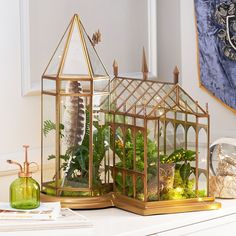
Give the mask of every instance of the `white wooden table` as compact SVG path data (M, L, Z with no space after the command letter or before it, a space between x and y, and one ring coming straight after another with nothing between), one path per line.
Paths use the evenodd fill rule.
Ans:
M90 236L94 235L99 236L136 236L151 235L164 236L175 235L173 236L184 235L208 236L212 235L217 236L223 235L227 236L236 235L236 200L220 200L222 203L222 209L218 210L199 212L185 213L149 216L145 216L145 217L137 215L114 208L95 210L77 211L81 214L90 219L94 226L93 228L88 229L64 230L59 230L53 229L48 231L8 232L4 232L0 233L1 236L26 236L30 235L37 236L45 236L49 235L62 236Z

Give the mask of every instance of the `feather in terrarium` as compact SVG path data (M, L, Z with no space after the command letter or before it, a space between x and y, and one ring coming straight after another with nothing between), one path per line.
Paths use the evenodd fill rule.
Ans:
M82 144L85 135L86 127L86 114L85 110L86 108L84 98L76 96L67 96L65 101L64 124L64 131L65 143L68 149ZM80 83L76 81L71 81L67 83L66 88L66 93L75 94L82 93L82 87ZM74 157L75 156L71 155L69 161L68 159L67 167L65 171L61 186L63 187L72 161Z
M64 123L64 127L66 144L68 148L78 145L81 145L85 135L86 125L85 103L83 98L82 97L72 96L67 96L65 102ZM82 87L80 83L76 81L72 81L74 82L68 82L66 89L66 93L75 94L82 93Z

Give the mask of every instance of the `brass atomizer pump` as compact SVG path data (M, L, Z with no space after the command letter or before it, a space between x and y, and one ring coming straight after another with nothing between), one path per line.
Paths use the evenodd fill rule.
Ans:
M28 162L28 150L29 146L27 145L22 145L25 150L25 160L23 166L17 162L16 161L8 160L6 161L10 164L15 164L19 166L20 170L18 174L19 179L18 177L10 186L10 203L13 208L20 209L32 209L37 208L40 204L40 187L36 180L35 181L32 177L32 172L29 171L29 166L32 164L36 164L38 167L37 163L33 162Z

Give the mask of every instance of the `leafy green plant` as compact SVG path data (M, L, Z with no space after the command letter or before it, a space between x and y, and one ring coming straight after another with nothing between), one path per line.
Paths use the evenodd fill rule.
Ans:
M54 123L50 120L45 120L43 124L43 132L45 137L52 131L56 131L56 124ZM62 124L60 124L59 127L60 132L60 136L61 138L65 136L62 133L64 129L64 125Z
M191 150L184 150L183 148L175 150L172 154L171 154L168 156L162 156L161 161L163 163L176 163L176 169L179 170L180 175L182 179L183 183L187 184L185 185L187 186L189 178L192 173L195 173L195 168L191 166L191 162L196 160L196 152Z
M89 143L90 129L89 114L86 110L86 128L85 135L83 141L81 145L76 145L68 148L64 155L59 155L62 162L60 169L67 172L66 179L66 185L72 187L82 187L88 185L89 173ZM93 173L93 187L95 188L102 185L100 177L100 172L99 170L106 151L108 150L108 126L106 125L100 126L98 121L93 121L93 165L92 169ZM51 120L46 120L44 123L43 132L46 137L50 132L55 130L55 125ZM63 133L64 129L64 125L60 124L61 130L60 128L61 138L65 138ZM49 155L48 160L56 159L55 155Z
M160 155L160 162L163 164L168 164L175 163L175 167L174 184L173 189L171 189L166 192L165 191L160 195L163 195L162 199L177 198L186 198L195 197L196 193L193 187L193 180L189 180L192 173L195 173L195 168L191 166L191 162L196 160L196 152L189 150L185 150L182 148L176 150L169 155ZM116 132L115 141L115 151L117 156L119 156L120 160L116 165L117 167L129 169L134 169L139 172L143 172L144 168L144 138L141 132L136 133L136 164L135 169L133 166L134 151L133 140L132 134L130 129L128 129L125 138L126 141L124 145L121 136L123 135ZM157 176L157 158L158 154L157 145L154 141L147 137L147 145L148 167L147 174L148 172L148 182ZM123 184L123 179L120 171L116 176L115 180L118 191L122 192L124 187L126 195L132 197L133 193L133 182L131 176L125 176L125 187ZM140 194L143 193L143 184L142 180L136 182L136 192ZM149 199L156 199L156 193L153 197L151 193ZM203 195L205 193L200 193Z

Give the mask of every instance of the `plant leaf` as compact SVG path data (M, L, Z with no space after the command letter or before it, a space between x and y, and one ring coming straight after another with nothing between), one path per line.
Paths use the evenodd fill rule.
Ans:
M196 158L196 152L191 150L186 150L185 153L185 160L188 161L194 161Z
M191 174L191 168L190 163L184 163L180 168L180 175L184 183L185 182L186 182Z

